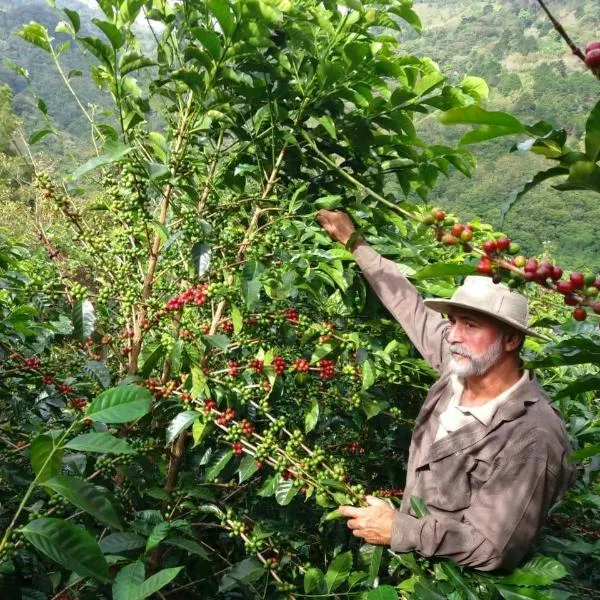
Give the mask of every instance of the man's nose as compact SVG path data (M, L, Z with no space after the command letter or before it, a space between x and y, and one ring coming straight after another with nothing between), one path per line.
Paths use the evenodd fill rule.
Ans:
M446 338L448 343L452 344L461 342L460 328L457 328L454 323L449 329Z

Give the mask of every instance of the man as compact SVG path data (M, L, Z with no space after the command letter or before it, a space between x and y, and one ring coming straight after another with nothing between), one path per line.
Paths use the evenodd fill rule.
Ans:
M340 507L354 535L370 543L388 545L397 552L416 551L423 555L449 558L459 564L486 571L518 566L538 534L549 507L562 495L573 478L574 469L566 460L570 450L564 424L531 372L522 371L519 353L525 335L541 337L529 328L527 299L502 284L495 285L490 278L470 275L449 301L440 299L424 300L393 262L382 258L360 238L353 247L353 254L368 282L429 364L440 373L440 378L431 388L415 424L411 442L404 497L398 512L381 499L368 497L368 508ZM356 229L345 213L321 210L317 219L334 240L346 244ZM419 520L411 511L411 496L423 498L430 513Z

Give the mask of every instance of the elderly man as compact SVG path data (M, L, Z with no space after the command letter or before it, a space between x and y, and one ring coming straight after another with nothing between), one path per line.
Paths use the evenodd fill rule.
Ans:
M368 508L340 507L354 535L374 544L388 545L397 552L416 551L424 555L449 558L459 564L487 571L499 568L514 568L524 557L538 533L549 507L562 495L573 478L574 469L566 460L570 450L564 423L531 372L523 371L519 354L525 335L541 337L528 327L528 306L525 297L486 277L470 276L449 300L423 299L392 261L384 259L360 238L353 247L353 254L368 282L429 364L440 373L440 378L431 388L415 424L411 442L404 497L399 512L378 498L368 497ZM317 219L334 240L347 244L355 229L347 214L322 210ZM411 496L423 498L430 513L419 520L411 511Z

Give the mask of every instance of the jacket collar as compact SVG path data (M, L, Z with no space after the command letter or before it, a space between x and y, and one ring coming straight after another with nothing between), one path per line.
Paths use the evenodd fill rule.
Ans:
M500 406L489 424L485 425L477 420L451 433L437 441L433 443L439 422L439 415L447 406L452 396L452 389L449 376L440 379L439 384L445 383L445 391L437 402L427 414L423 415L427 420L426 426L429 433L429 438L432 442L428 452L425 452L417 467L418 468L461 451L483 439L503 422L516 419L525 413L528 406L538 401L544 394L538 383L534 373L530 372L530 380L517 388Z

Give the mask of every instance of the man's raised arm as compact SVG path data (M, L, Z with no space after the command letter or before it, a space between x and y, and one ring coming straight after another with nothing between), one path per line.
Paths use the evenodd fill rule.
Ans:
M353 253L356 260L369 284L392 315L401 325L413 343L424 358L434 369L441 371L444 358L444 335L449 323L438 313L425 307L417 290L401 272L395 263L382 257L360 237L353 247ZM318 212L317 220L334 240L346 244L356 230L348 216L344 212L322 210Z

